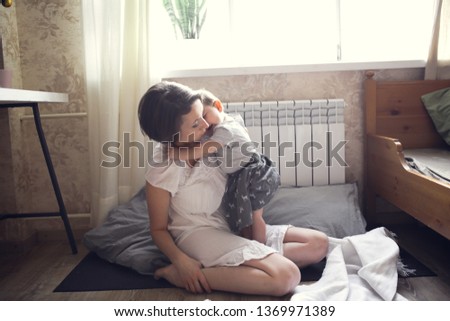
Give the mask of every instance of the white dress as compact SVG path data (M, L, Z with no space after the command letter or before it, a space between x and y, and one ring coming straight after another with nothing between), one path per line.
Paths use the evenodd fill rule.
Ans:
M267 240L266 245L240 237L232 233L219 209L224 192L227 179L226 175L217 167L200 160L195 167L190 167L183 162L168 160L162 161L162 145L158 144L154 147L153 164L149 168L146 174L146 180L153 186L169 191L171 195L168 229L178 247L188 255L197 260L205 267L218 266L236 266L252 259L260 259L276 252L282 252L283 239L288 226L267 226Z

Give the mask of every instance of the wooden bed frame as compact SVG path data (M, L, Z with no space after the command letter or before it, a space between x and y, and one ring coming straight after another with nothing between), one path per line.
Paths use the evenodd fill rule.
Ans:
M365 93L366 149L365 153L366 165L365 208L368 222L380 223L376 215L376 197L380 196L416 219L450 240L450 185L421 174L409 168L404 159L403 149L422 148L438 148L447 146L443 139L438 134L421 100L421 95L446 87L450 87L450 80L392 81L377 81L372 78L374 73L368 73L365 83Z

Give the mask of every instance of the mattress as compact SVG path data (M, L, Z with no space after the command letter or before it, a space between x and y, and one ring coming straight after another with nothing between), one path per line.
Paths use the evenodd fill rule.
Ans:
M405 159L410 167L420 172L425 175L435 178L450 184L450 149L413 149L404 151Z

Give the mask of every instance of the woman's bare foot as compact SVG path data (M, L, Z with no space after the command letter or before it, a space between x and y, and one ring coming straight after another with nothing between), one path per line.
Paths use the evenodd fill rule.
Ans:
M155 271L154 278L158 280L158 279L163 278L165 279L172 284L178 287L183 287L183 285L181 281L181 279L176 268L173 264L171 264L167 266L159 269Z

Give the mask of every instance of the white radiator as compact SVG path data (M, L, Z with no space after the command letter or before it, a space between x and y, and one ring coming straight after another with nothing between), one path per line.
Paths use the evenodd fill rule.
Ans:
M253 142L257 144L260 151L275 162L281 176L282 186L302 186L325 185L345 183L345 143L344 110L345 103L343 99L327 99L325 100L307 100L225 103L224 108L227 113L239 113L243 118Z

